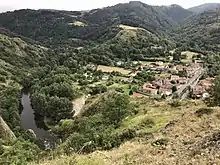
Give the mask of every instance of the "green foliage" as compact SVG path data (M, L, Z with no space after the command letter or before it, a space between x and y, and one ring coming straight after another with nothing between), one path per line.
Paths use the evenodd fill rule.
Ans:
M156 34L164 32L169 28L172 28L173 26L178 24L179 20L184 20L190 13L190 12L178 6L168 7L158 7L150 6L140 2L129 2L131 3L121 4L107 8L99 9L94 12L93 10L88 12L84 13L80 11L63 11L41 10L18 10L14 12L10 12L1 14L0 17L1 22L0 26L10 30L15 33L41 42L49 46L62 44L63 45L70 45L79 46L87 42L81 40L105 40L114 37L118 33L120 29L116 25L121 24L144 28L151 32ZM88 25L83 27L79 26L71 26L75 22L82 22Z
M3 152L0 156L0 164L20 164L24 165L27 164L28 161L32 161L38 158L38 157L40 150L35 144L29 142L24 140L25 139L19 139L13 142L3 142Z
M149 6L140 2L131 2L126 4L119 4L115 6L93 11L82 12L40 10L22 10L0 14L0 31L24 39L12 38L0 34L0 107L2 116L9 126L15 133L17 137L22 136L25 140L21 138L13 142L1 142L0 147L0 163L23 164L38 158L36 155L40 153L40 149L32 142L36 141L30 137L20 129L19 106L19 96L21 85L25 87L31 87L31 99L33 108L38 115L45 116L52 120L52 125L58 124L53 129L65 142L58 147L65 153L69 154L73 152L89 152L117 147L122 143L135 137L137 132L132 129L121 129L120 125L123 120L134 113L134 108L128 96L120 94L124 92L123 88L115 88L119 92L107 92L107 87L103 85L98 85L91 87L86 87L102 79L104 74L100 71L95 71L96 64L117 65L119 61L123 67L136 69L132 61L154 61L158 58L168 59L169 51L175 49L173 56L174 61L181 62L181 50L192 50L204 54L205 67L208 67L208 76L215 76L220 68L219 47L219 22L218 15L212 11L189 17L185 23L182 21L192 13L176 5L168 7ZM79 116L73 118L73 106L72 101L80 95L78 87L82 85L81 89L93 95L99 94L93 103L87 106ZM134 77L139 82L153 81L155 77L155 72L143 70ZM215 105L220 105L220 79L218 75L214 85L211 99ZM150 128L155 125L155 121L146 117L139 126ZM158 146L167 145L168 139L159 139L151 144ZM209 114L213 111L207 109L200 109L195 113L200 117L204 114ZM181 104L179 100L174 100L169 105L178 108ZM87 26L71 26L73 22L84 22ZM173 34L172 28L180 23L184 24L174 31L178 34ZM131 96L138 88L129 87ZM116 72L112 72L110 78L122 75ZM36 44L43 44L52 49L45 48ZM114 81L110 80L106 85L111 86ZM180 76L185 76L186 72L179 72ZM175 85L172 90L176 91Z
M112 95L110 95L110 97L111 99L106 100L103 110L102 114L105 120L106 124L110 124L117 125L127 116L132 113L132 107L130 106L128 96L124 95L114 94Z
M177 99L175 99L170 102L169 103L170 106L173 107L177 107L181 106L181 101Z
M124 130L119 132L115 132L115 128L116 128L120 125L121 121L129 115L131 115L133 110L130 102L128 96L114 92L109 92L111 93L104 94L100 99L86 109L85 113L81 116L72 121L70 120L65 121L61 121L57 127L56 125L55 131L65 138L68 137L65 143L60 146L67 153L71 152L71 149L76 152L82 150L82 152L91 152L97 149L109 149L118 146L123 142L136 136L135 130Z
M12 130L17 131L14 133L19 133L17 129L17 128L20 124L19 107L19 95L20 91L18 87L14 85L7 88L3 91L0 91L0 107L3 119L4 119Z
M154 126L155 124L154 120L149 118L146 118L141 122L140 127L146 128L144 127L149 127L150 128Z
M208 76L212 77L217 75L219 74L220 66L220 54L218 53L210 53L203 57L205 67L209 70L207 70L208 72Z
M46 109L47 110L46 114L47 116L52 118L56 121L60 121L61 119L72 118L73 114L73 107L72 103L69 99L65 98L54 97L50 97L48 100L47 106Z
M144 71L146 70L142 71L138 73L137 74L135 77L135 79L141 80L142 82L153 81L155 78L155 73L151 71Z
M177 86L173 86L172 89L172 93L176 92L177 90Z
M93 95L99 94L103 93L107 91L107 87L103 85L98 85L94 87L89 88L91 89L91 90L90 94Z
M220 75L218 75L215 79L214 84L211 90L211 95L209 99L208 98L208 103L213 106L219 106L220 104Z
M173 53L173 61L175 61L179 62L181 59L181 51L177 50Z
M182 26L174 31L176 33L176 37L174 37L176 41L180 41L180 46L189 48L193 51L200 53L211 51L215 52L219 52L220 49L219 44L220 44L219 39L220 33L219 28L219 24L220 22L218 18L219 14L216 10L211 10L213 11L206 12L199 14L192 15L191 17L188 17Z
M38 82L33 88L31 97L32 105L37 114L44 116L46 116L52 118L55 122L59 122L61 119L72 118L73 114L73 109L72 100L76 98L79 96L79 92L75 89L73 87L71 83L71 78L68 74L60 73L56 74L56 72L46 76L46 78Z

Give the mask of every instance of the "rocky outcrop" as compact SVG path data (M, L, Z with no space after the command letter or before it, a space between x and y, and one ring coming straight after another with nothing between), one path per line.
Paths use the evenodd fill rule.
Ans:
M16 139L16 137L7 124L0 115L0 138L4 139L8 139L6 140L11 139Z
M37 137L35 133L32 129L28 129L27 131L32 137L37 138Z

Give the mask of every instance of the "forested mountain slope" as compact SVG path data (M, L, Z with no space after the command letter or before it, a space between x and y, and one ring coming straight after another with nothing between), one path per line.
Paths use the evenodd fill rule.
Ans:
M101 9L97 9L89 11L73 12L50 10L21 10L0 14L0 26L20 35L39 41L45 44L51 43L56 44L65 44L65 43L77 45L83 41L81 40L96 40L100 39L103 40L103 35L105 35L107 39L114 37L119 31L118 25L122 24L132 26L144 28L149 31L156 34L164 34L167 30L172 28L177 25L182 20L190 15L192 13L176 5L173 5L169 7L155 7L139 2L129 2L131 3L119 4L114 6Z
M81 55L80 57L86 61L98 64L110 65L114 65L118 61L141 60L146 60L150 58L156 58L160 57L167 58L167 53L175 47L175 44L165 37L158 36L143 28L134 27L122 25L120 25L120 30L115 37L101 44L99 44L92 48L82 50L80 53Z
M18 106L19 108L19 102L15 99L19 99L20 87L19 83L23 83L22 82L21 78L24 78L24 75L28 76L28 69L33 67L37 67L46 62L47 49L40 46L28 44L22 40L18 38L11 38L7 36L0 34L0 99L0 109L4 119L7 121L11 128L14 128L20 124L16 123L20 121L19 120L16 115L19 113ZM11 102L6 102L11 100L10 97L16 100L13 105ZM14 107L11 108L11 112L7 111L9 107ZM15 116L8 117L11 115L15 115Z
M214 10L220 7L220 3L207 3L205 4L204 4L190 8L188 10L195 13L201 13L205 11L212 10Z
M46 62L47 64L48 49L44 47L37 45L32 45L26 42L19 38L14 38L1 34L0 35L0 113L1 117L0 130L0 136L1 140L0 149L0 164L8 162L11 164L12 152L16 153L18 157L14 159L15 162L19 160L19 161L24 162L18 155L23 155L24 159L25 155L30 155L25 158L32 156L32 151L35 152L39 149L38 146L30 142L31 136L21 128L21 123L19 114L21 109L20 100L21 88L29 84L27 80L33 67L37 67L39 71L41 66L45 66ZM41 74L43 71L41 69ZM30 139L26 140L23 139Z
M178 5L173 4L175 5L165 6L157 6L153 7L155 8L159 11L164 13L175 21L176 23L181 24L185 21L186 18L193 14L191 11L185 9Z
M207 11L197 15L194 15L187 19L187 21L177 30L172 33L176 35L177 35L176 41L182 43L184 47L185 46L191 47L200 50L215 51L219 51L220 49L220 45L219 47L220 41L219 42L220 32L220 10L210 10L212 11Z
M216 11L207 11L197 15L177 5L165 6L151 6L137 1L104 8L87 11L28 10L21 10L0 14L0 114L9 127L17 138L11 141L4 139L0 132L0 163L19 164L26 164L31 161L42 161L42 159L52 159L76 153L76 157L71 157L63 164L76 164L82 153L86 159L88 154L104 153L98 151L112 149L113 152L119 152L118 147L131 140L140 147L133 151L146 155L142 160L140 155L123 152L121 158L108 156L110 152L105 152L107 156L102 155L100 159L108 159L107 164L133 164L149 162L160 163L165 160L167 164L174 164L186 159L190 161L194 159L199 163L202 159L196 157L203 153L202 145L198 142L204 140L208 144L215 136L214 131L210 129L210 120L214 129L213 123L219 122L219 112L213 108L209 108L203 101L187 100L182 101L178 99L168 100L180 87L191 91L189 87L190 77L203 67L196 63L204 60L204 66L211 66L215 73L211 77L215 76L219 67L219 56L216 52L220 52L220 13ZM30 134L30 130L21 127L21 119L19 113L22 109L20 103L25 107L21 101L21 88L29 88L28 103L35 116L34 120L37 126L41 121L45 126L44 131L57 139L57 144L52 146L49 139L48 144L36 134ZM205 135L209 130L210 138L206 141ZM205 61L205 57L212 57L211 61ZM76 99L82 99L82 103L76 103ZM186 125L190 125L190 129L184 131ZM197 52L190 52L193 48ZM218 138L215 143L220 143ZM209 159L211 154L207 153ZM83 164L93 164L87 162Z
M48 49L44 47L36 45L32 45L28 44L19 38L11 38L5 35L0 34L0 52L1 54L0 59L5 62L4 63L18 67L23 68L27 67L31 67L38 66L40 63L41 60L42 62L45 58L45 53Z

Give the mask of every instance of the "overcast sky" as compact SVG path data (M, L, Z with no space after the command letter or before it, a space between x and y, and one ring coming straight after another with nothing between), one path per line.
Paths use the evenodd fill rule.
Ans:
M69 10L88 10L96 8L104 7L114 5L118 3L125 3L131 1L129 0L0 0L0 11L7 10L20 9L24 9L28 8L33 9L50 9ZM205 3L210 3L219 2L220 4L220 0L140 0L143 2L147 4L156 5L164 5L177 4L182 6L185 8L187 8Z

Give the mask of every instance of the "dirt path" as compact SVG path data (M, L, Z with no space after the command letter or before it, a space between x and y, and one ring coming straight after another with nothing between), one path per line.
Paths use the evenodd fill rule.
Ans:
M73 104L73 111L75 111L74 116L74 117L78 115L85 104L85 103L87 99L87 98L84 94L83 96L77 99L76 99L72 102Z

